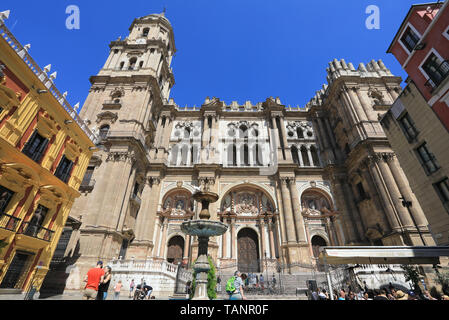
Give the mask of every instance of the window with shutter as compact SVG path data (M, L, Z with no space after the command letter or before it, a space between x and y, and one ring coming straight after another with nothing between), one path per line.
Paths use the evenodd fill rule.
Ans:
M49 140L43 137L39 134L37 130L35 130L35 131L23 149L22 152L29 157L34 161L38 163L40 163L44 154L45 151L49 143Z
M63 156L57 169L55 172L55 176L59 178L62 181L66 183L68 182L74 163L65 156Z

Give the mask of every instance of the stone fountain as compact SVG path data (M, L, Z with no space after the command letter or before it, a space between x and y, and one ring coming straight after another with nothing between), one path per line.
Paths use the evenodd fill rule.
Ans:
M200 220L193 220L183 223L181 227L182 232L189 235L198 237L199 246L198 250L198 258L193 268L197 275L196 280L196 286L193 299L191 300L209 300L207 289L208 280L207 279L210 268L208 257L208 246L209 238L222 235L227 231L228 227L224 224L218 221L210 221L209 205L218 201L219 197L216 193L209 192L206 187L203 192L199 190L193 194L194 200L202 203L202 210L199 216Z

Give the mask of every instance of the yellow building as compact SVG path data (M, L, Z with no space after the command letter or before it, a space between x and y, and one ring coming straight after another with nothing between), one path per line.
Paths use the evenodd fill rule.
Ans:
M95 146L91 139L95 138L53 83L55 75L47 76L50 67L41 70L28 53L29 46L23 47L0 20L0 191L0 291L9 292L15 288L17 292L26 291L32 287L39 289L48 270L54 252L74 201L81 195L78 191L93 152Z

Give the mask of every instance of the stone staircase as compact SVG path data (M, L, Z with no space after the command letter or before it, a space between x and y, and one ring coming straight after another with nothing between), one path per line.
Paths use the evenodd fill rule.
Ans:
M253 288L250 286L246 291L247 297L252 300L257 300L257 298L269 299L270 297L276 299L299 299L303 300L308 299L308 287L307 285L308 281L316 281L317 286L327 288L326 274L321 272L303 272L305 273L289 274L276 274L276 286L271 290L267 289L267 284L265 279L265 286L264 290L257 288ZM220 275L222 280L221 286L221 290L219 293L222 298L227 296L225 289L227 280L234 275L230 273ZM271 284L271 278L269 280Z

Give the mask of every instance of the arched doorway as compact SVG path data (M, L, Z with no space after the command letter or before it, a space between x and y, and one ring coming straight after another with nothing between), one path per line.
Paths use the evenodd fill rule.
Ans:
M173 236L169 241L168 246L167 257L167 261L170 263L177 264L183 261L184 247L184 239L180 236Z
M324 271L324 266L320 264L318 259L320 254L320 247L322 247L327 246L327 242L320 236L315 235L314 237L313 235L311 242L313 254L317 262L317 267L318 271Z
M260 272L259 255L259 250L258 237L257 233L253 230L249 228L244 228L239 232L237 237L238 251L238 267L239 271L244 272L252 272L256 273Z
M325 240L320 236L315 235L315 236L312 237L312 247L313 253L315 258L319 258L320 251L319 251L321 246L322 247L327 246L327 244Z

